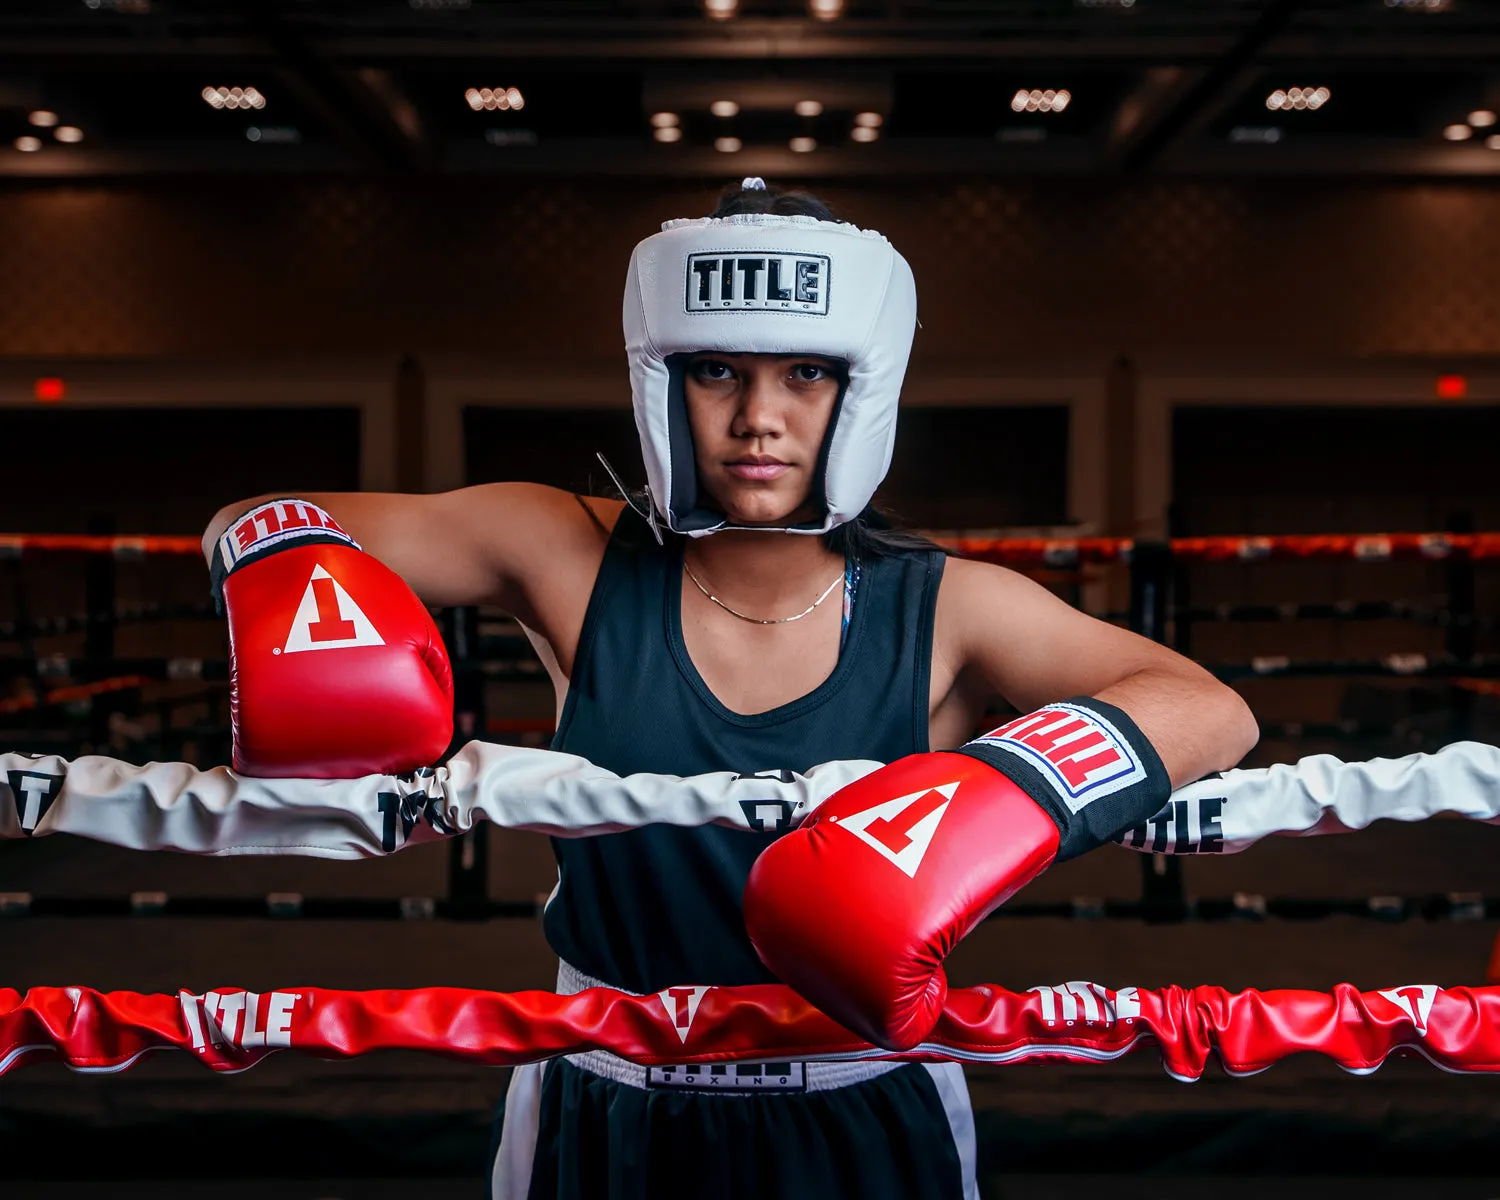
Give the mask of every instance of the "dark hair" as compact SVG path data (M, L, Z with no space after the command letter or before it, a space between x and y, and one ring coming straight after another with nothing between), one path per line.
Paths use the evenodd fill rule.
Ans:
M835 222L839 220L822 200L807 191L785 189L769 184L759 188L745 188L742 183L727 186L721 193L715 209L709 216L716 218L747 214L763 214L783 216L808 216L823 221Z
M822 535L826 547L848 559L866 561L879 558L894 557L906 553L937 550L948 555L947 549L916 531L898 526L889 510L871 503L853 520L835 527Z

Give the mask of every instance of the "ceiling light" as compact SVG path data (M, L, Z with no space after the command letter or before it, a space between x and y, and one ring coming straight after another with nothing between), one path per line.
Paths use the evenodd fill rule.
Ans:
M824 112L824 106L820 101L807 99L796 102L793 110L797 116L804 118L816 118Z
M1267 108L1273 111L1308 110L1318 110L1332 97L1329 88L1320 86L1316 88L1307 88L1295 87L1287 89L1277 89L1267 96L1265 103Z
M653 130L653 136L656 141L664 143L675 143L683 137L681 128L672 124L666 126L659 126Z
M1456 142L1468 140L1474 134L1472 129L1468 124L1456 123L1445 127L1443 131L1443 137L1447 140Z
M856 113L853 120L855 127L879 128L883 123L884 119L881 113L871 111Z
M32 126L42 128L50 128L58 124L59 119L57 113L47 110L34 110L28 114L28 121Z
M815 19L827 21L836 19L842 15L844 4L843 0L808 0L808 11L810 16Z
M728 119L737 116L741 108L735 101L724 99L713 101L709 107L710 113L717 118Z
M703 6L705 15L712 19L719 20L727 20L736 15L738 8L738 0L703 0Z
M811 137L802 136L792 138L789 143L789 147L793 152L800 153L808 153L814 151L817 147L817 143L815 139Z
M742 150L742 142L740 138L732 136L722 136L715 139L714 146L717 151L725 153L734 153Z
M1500 134L1497 134L1488 136L1485 143L1486 147L1492 150L1500 151Z
M654 129L677 127L680 123L680 119L677 113L663 111L654 113L650 116L650 123Z
M519 89L514 87L504 88L471 88L465 90L465 99L471 110L476 112L511 111L518 111L525 106L524 96Z
M1071 93L1064 89L1019 89L1012 97L1011 105L1013 112L1044 113L1064 111L1071 100Z
M224 87L205 87L201 93L202 99L215 109L261 109L265 107L266 99L256 88Z
M75 144L82 141L84 137L83 131L75 126L60 126L55 130L54 135L57 141L68 144Z
M13 145L16 150L26 153L36 152L42 148L41 140L28 134L15 139Z
M1468 124L1474 128L1487 128L1496 124L1497 114L1491 110L1477 110L1468 114Z
M851 140L860 143L871 143L879 138L879 130L873 126L857 125L851 131Z

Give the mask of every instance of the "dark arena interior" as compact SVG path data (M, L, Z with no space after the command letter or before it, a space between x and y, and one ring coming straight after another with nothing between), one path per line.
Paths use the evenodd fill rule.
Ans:
M559 870L545 833L479 818L465 831L408 805L384 835L418 842L398 854L186 853L128 847L46 773L84 757L187 765L223 781L248 706L199 542L217 510L251 498L372 492L417 497L510 480L618 499L600 453L632 490L646 479L619 316L631 249L671 218L704 217L744 178L819 197L839 219L882 232L910 265L920 305L892 461L875 501L956 556L1009 567L1078 609L1193 659L1247 702L1260 738L1239 766L1390 759L1500 743L1500 4L1476 0L6 0L0 32L0 1198L329 1198L793 1195L796 1156L859 1159L903 1124L817 1146L675 1131L668 1087L603 1137L563 1103L559 1183L502 1188L492 1161L512 1064L562 1054L542 997L558 985L558 949L542 919ZM1480 1200L1500 1193L1500 774L1469 808L1439 779L1425 820L1372 810L1367 829L1226 845L1250 798L1178 807L1030 881L951 949L949 1009L999 994L1015 1021L966 1058L979 1196L1008 1199L1352 1196ZM498 588L485 602L423 597L451 657L453 731L446 757L475 740L552 759L558 664L543 662ZM740 1000L728 975L630 987L677 1023L684 1055L714 1052L691 1022ZM521 995L516 1014L411 1031L445 989ZM797 259L803 307L841 303L836 257ZM954 745L1034 706L999 699L974 715ZM630 1050L579 1016L566 1051ZM695 895L680 890L646 924L678 931ZM437 557L464 552L437 520L421 534ZM920 1172L888 1194L953 1196ZM763 760L721 763L734 773L783 770L771 740ZM1289 1042L1264 1058L1234 1047L1283 1030ZM339 993L368 1014L331 1033ZM646 1194L619 1181L656 1155ZM1285 1014L1328 1004L1320 1032ZM736 534L676 541L706 554ZM1240 1018L1260 992L1285 1009Z

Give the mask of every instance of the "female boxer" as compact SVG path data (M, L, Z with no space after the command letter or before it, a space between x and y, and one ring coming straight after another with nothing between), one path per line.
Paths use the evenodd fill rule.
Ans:
M1239 697L1172 651L1080 613L1023 577L995 566L950 559L920 539L883 529L868 504L889 464L900 387L915 326L915 292L909 268L883 237L836 221L818 200L745 181L705 220L672 222L635 249L623 309L635 409L650 486L629 501L587 498L531 484L490 484L436 496L334 495L308 496L431 605L498 605L520 620L554 682L559 723L553 745L619 773L802 770L834 758L891 759L966 742L998 701L1024 711L1067 697L1091 697L1132 723L1176 785L1235 764L1255 741L1256 725ZM500 1120L489 1194L499 1200L608 1197L975 1198L973 1118L959 1067L857 1063L647 1070L599 1052L516 1070ZM740 900L753 861L779 833L657 826L554 844L560 879L545 912L545 936L560 958L561 991L601 984L645 994L683 984L745 985L771 980L746 935ZM204 536L210 548L248 501L224 508ZM997 471L1016 447L993 447Z

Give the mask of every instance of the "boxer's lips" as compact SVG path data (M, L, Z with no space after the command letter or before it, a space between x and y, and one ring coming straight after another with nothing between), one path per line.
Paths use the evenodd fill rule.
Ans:
M768 481L778 478L789 470L790 466L782 461L767 457L750 456L724 464L728 471L739 478L754 481Z

